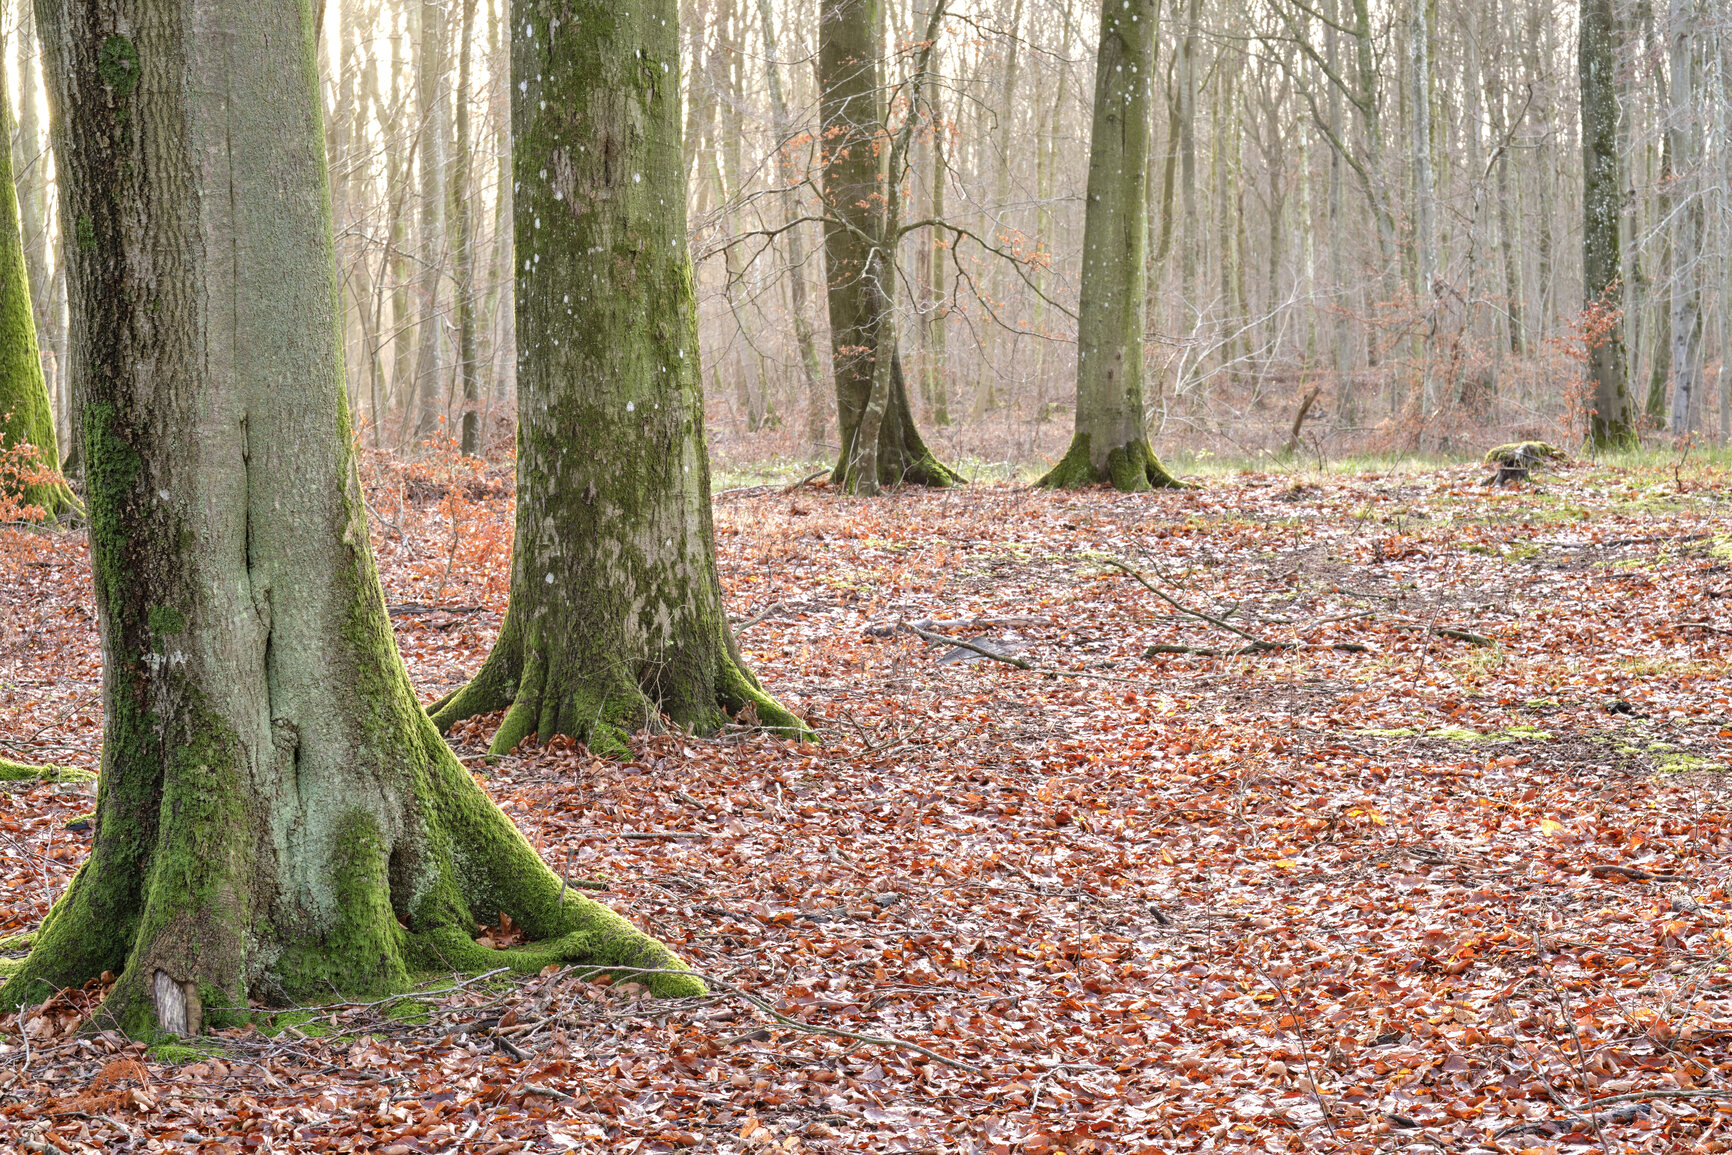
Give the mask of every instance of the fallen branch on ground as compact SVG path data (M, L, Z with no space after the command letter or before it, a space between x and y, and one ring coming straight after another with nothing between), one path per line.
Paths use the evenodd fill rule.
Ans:
M901 626L917 636L929 642L950 645L977 653L984 657L1025 670L1033 670L1035 667L1025 659L1009 654L1001 653L979 644L933 632L904 621Z
M1468 642L1474 645L1493 645L1497 644L1495 639L1458 628L1429 625L1418 623L1393 623L1392 628L1398 630L1421 631L1434 635L1449 637Z
M1146 589L1183 614L1208 623L1247 640L1250 651L1267 651L1290 648L1289 644L1268 642L1219 618L1187 607L1150 582L1142 573L1123 561L1110 557L1102 560L1130 576Z
M739 997L780 1024L800 1032L836 1037L873 1045L898 1047L914 1051L946 1066L976 1074L984 1073L984 1069L940 1054L918 1044L890 1036L875 1036L802 1022L781 1013L762 997L726 981L695 971L681 971L661 969L608 967L606 972L615 976L673 974L690 975L701 980L712 989Z

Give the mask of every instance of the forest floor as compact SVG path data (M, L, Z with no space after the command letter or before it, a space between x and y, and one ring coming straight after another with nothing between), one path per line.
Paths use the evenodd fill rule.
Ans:
M547 858L713 975L779 1009L775 1020L735 994L667 1004L563 972L385 1006L332 1006L201 1042L208 1054L140 1049L77 1031L94 991L69 994L0 1024L0 1149L34 1151L1016 1151L1716 1151L1732 1148L1732 670L1732 537L1723 470L1571 464L1492 489L1481 466L1349 476L1234 475L1188 492L1051 494L989 485L854 501L817 487L723 493L715 510L724 585L745 653L772 692L812 721L823 741L806 747L752 732L643 738L631 763L601 762L568 743L524 749L489 768L480 757L497 716L462 726L453 742ZM509 545L509 498L502 483L379 467L370 471L377 548L404 655L429 701L475 668L500 623ZM83 536L7 534L0 556L0 752L91 769L99 749L99 668ZM34 927L83 857L90 835L63 825L90 807L89 786L10 783L0 797L0 936ZM923 641L902 624L1012 650L1030 670ZM914 1042L940 1057L791 1025ZM1233 628L1190 617L1112 564L1116 559L1179 604Z

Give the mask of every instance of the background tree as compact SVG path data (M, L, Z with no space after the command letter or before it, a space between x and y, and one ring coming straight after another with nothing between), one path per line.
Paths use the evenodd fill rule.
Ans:
M0 168L0 452L27 453L21 446L34 447L34 460L11 463L22 467L26 477L16 479L18 492L6 495L42 510L51 520L79 508L76 500L59 474L58 445L54 430L52 406L40 356L11 159L10 141L13 125L10 104L4 84L0 83Z
M313 6L190 0L132 0L103 11L71 0L45 0L39 12L54 106L64 208L87 242L69 250L77 390L87 443L92 558L104 656L104 746L91 856L44 922L28 960L0 989L0 1004L18 1005L111 969L121 975L104 1009L126 1031L186 1033L245 1017L248 999L405 989L413 972L580 960L667 968L678 965L666 950L605 908L570 894L453 756L418 706L395 648L370 548L344 391L329 203L315 86ZM518 952L481 948L470 935L506 913L539 943ZM666 992L701 992L697 979L665 974L650 980Z
M880 487L907 484L947 486L960 479L933 457L916 427L908 397L895 332L895 307L900 291L894 246L901 234L885 220L891 197L901 198L899 165L893 183L881 83L881 0L821 0L819 34L819 60L822 195L825 215L825 255L832 354L841 447L832 480L849 492L876 493ZM935 6L933 26L942 9Z
M626 11L602 0L522 0L513 13L513 104L519 369L518 489L509 609L494 649L474 679L432 709L441 729L465 717L510 706L492 747L506 752L528 735L570 734L605 752L624 752L626 730L656 726L662 713L686 729L713 730L731 713L798 734L804 726L765 694L742 661L726 621L716 570L700 367L685 222L677 11L673 0L645 0Z
M1581 0L1579 10L1578 49L1583 167L1583 273L1587 307L1598 310L1603 323L1590 328L1588 367L1591 393L1588 440L1597 449L1617 446L1634 441L1621 309L1623 299L1620 215L1623 193L1618 150L1619 109L1616 50L1617 24L1611 0Z
M1104 481L1123 491L1177 485L1150 448L1144 426L1143 359L1148 234L1148 165L1153 113L1152 101L1158 0L1103 0L1097 62L1080 293L1074 438L1063 460L1040 480L1042 486L1067 489Z

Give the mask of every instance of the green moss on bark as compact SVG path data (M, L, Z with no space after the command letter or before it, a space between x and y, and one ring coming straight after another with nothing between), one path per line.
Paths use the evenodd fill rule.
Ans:
M9 147L0 149L0 451L27 445L35 448L35 467L52 475L52 481L27 483L14 495L26 504L42 508L51 521L80 511L79 503L58 473L58 446L54 431L51 406L39 353ZM0 90L0 140L10 141L13 127L7 94Z
M498 641L472 681L429 711L441 731L474 714L507 709L491 749L502 754L530 736L572 735L603 755L626 756L631 731L658 727L664 715L681 728L710 733L749 703L758 720L804 737L806 729L762 691L731 647L716 571L693 281L687 246L680 114L677 4L662 0L626 7L594 0L556 3L527 0L514 12L513 105L518 344L526 351L519 368L518 494L509 609Z
M1065 455L1057 465L1035 483L1038 487L1054 489L1076 489L1104 483L1124 492L1137 492L1163 488L1188 488L1186 484L1170 473L1159 460L1146 440L1137 440L1110 450L1104 463L1098 467L1094 462L1088 433L1077 433Z

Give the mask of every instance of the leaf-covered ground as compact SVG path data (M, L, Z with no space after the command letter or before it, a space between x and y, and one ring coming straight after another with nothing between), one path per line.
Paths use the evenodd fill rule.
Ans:
M421 1002L314 1009L208 1042L207 1056L155 1053L77 1030L96 988L0 1021L0 1149L35 1151L971 1151L1609 1151L1722 1150L1732 1143L1732 981L1728 935L1729 548L1720 471L1572 465L1510 490L1484 487L1481 467L1346 477L1235 476L1183 493L1054 495L993 486L855 502L815 488L727 491L716 502L724 585L744 650L769 687L822 732L815 748L752 733L645 738L629 764L599 762L566 743L523 750L489 769L480 757L497 716L461 727L453 742L553 864L671 942L698 967L811 1027L909 1042L940 1055L790 1027L732 992L698 1003L659 1003L561 971L521 985L477 982ZM410 671L429 700L476 668L503 610L510 497L491 475L439 479L380 467L372 476L376 542ZM0 754L93 768L100 737L98 665L83 538L6 532L0 651ZM32 928L83 857L90 835L63 825L90 807L87 785L9 783L0 800L0 937ZM1026 669L917 637L905 624L1014 656ZM1116 559L1189 611L1190 617L1111 563Z

